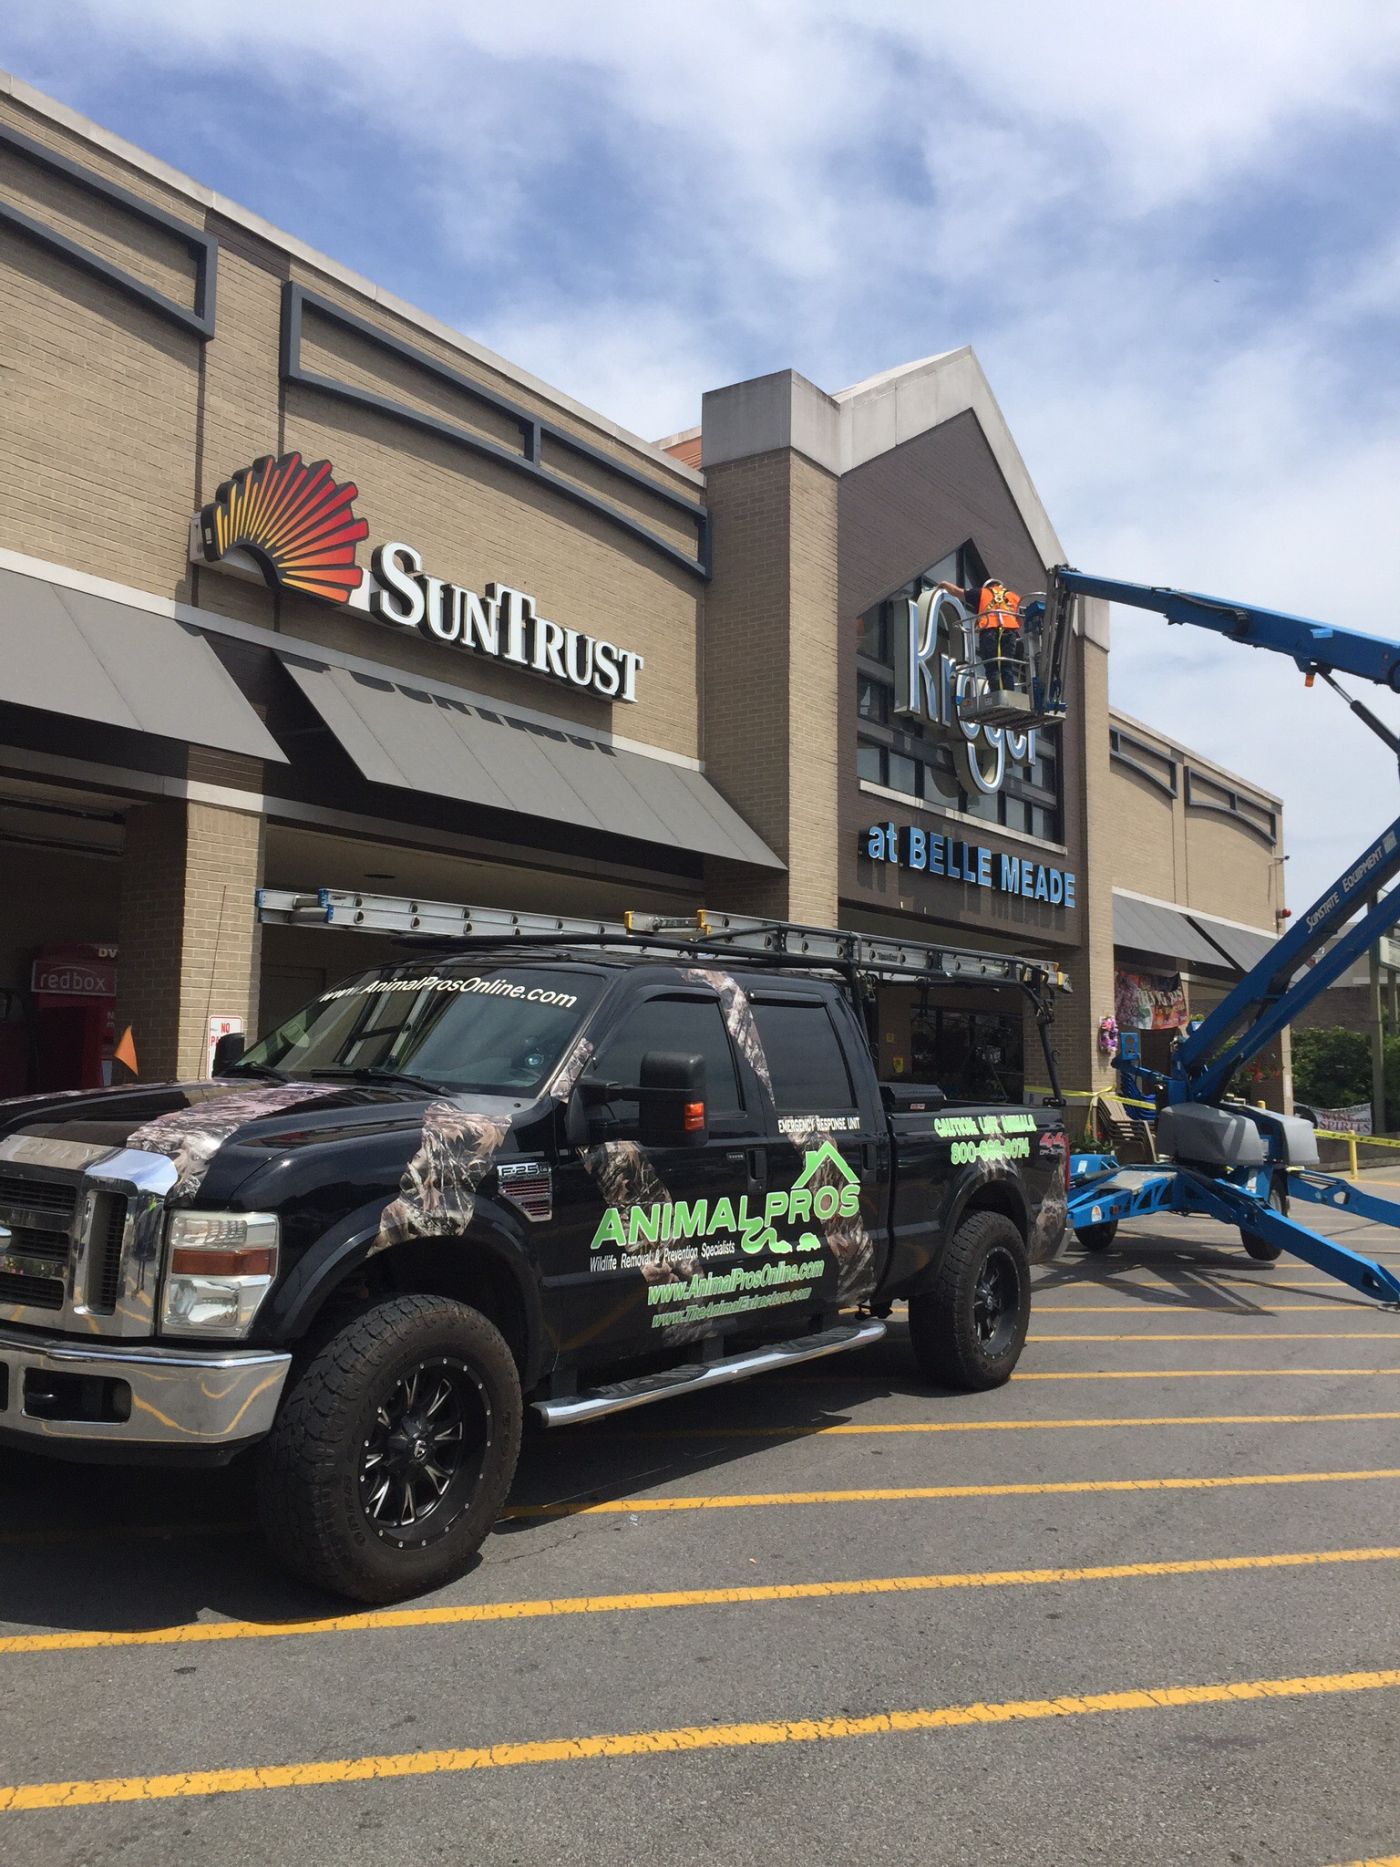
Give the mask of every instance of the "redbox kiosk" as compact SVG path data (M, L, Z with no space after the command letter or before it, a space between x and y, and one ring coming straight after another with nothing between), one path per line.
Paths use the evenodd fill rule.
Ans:
M33 960L30 990L34 1007L34 1091L103 1087L111 1082L115 1044L116 945L74 944L40 949Z

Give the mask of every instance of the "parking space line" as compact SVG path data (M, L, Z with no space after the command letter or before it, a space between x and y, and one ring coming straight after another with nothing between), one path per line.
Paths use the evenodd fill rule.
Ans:
M613 1440L723 1439L753 1437L778 1439L835 1436L1045 1431L1267 1424L1298 1424L1390 1422L1400 1420L1400 1410L1317 1413L1085 1417L1039 1420L1010 1420L883 1422L866 1423L846 1422L808 1426L762 1426L748 1425L672 1428L596 1429L588 1436Z
M1144 1369L1053 1371L1017 1371L1012 1378L1015 1383L1039 1381L1216 1378L1313 1378L1357 1377L1370 1378L1400 1375L1400 1366L1385 1367L1251 1368L1194 1368L1159 1370Z
M0 1812L39 1811L452 1774L484 1769L719 1750L1017 1724L1051 1719L1298 1699L1400 1687L1400 1669L1155 1688L880 1712L866 1716L762 1721L650 1730L451 1749L143 1776L0 1786Z
M573 1499L552 1503L510 1505L502 1515L507 1519L593 1515L620 1515L834 1504L1131 1492L1209 1490L1374 1481L1400 1479L1400 1467L1368 1470L1058 1481L1015 1482L914 1487L881 1487L744 1494L625 1498L592 1501Z
M1400 1422L1400 1410L1211 1415L1091 1416L1036 1420L844 1422L812 1426L730 1426L636 1429L589 1428L588 1439L651 1441L659 1440L757 1438L780 1440L825 1436L859 1436L1143 1429L1170 1427L1191 1428L1236 1425L1306 1425ZM206 1523L174 1523L149 1526L101 1527L101 1540L157 1540L173 1542L204 1537L249 1537L255 1533L251 1522L232 1520ZM89 1527L64 1529L40 1529L0 1533L0 1548L47 1548L91 1541L95 1532ZM628 1510L640 1507L620 1502L613 1509Z
M1243 1331L1223 1331L1197 1330L1177 1332L1155 1331L1140 1333L1073 1332L1054 1334L1029 1334L1026 1339L1031 1343L1068 1342L1125 1342L1130 1343L1211 1340L1265 1342L1383 1338L1400 1343L1400 1329L1392 1327L1383 1329L1360 1328L1344 1331L1302 1331L1266 1332L1257 1328Z
M1400 1364L1396 1366L1224 1368L1204 1368L1029 1371L1019 1368L1011 1378L1012 1384L1085 1380L1156 1380L1226 1378L1371 1378L1400 1375ZM836 1370L823 1375L772 1374L764 1377L772 1386L779 1387L886 1384L887 1376L875 1371Z
M478 1624L530 1619L970 1589L1045 1586L1133 1579L1154 1579L1398 1561L1399 1546L1037 1569L957 1572L802 1583L789 1583L449 1605L416 1609L394 1609L292 1622L200 1622L131 1631L86 1630L0 1637L0 1655L157 1647Z
M1368 1300L1355 1299L1328 1303L1276 1304L1261 1312L1240 1309L1228 1304L1173 1303L1164 1305L1157 1313L1163 1320L1174 1320L1184 1314L1219 1315L1230 1318L1259 1313L1267 1315L1306 1312L1336 1314L1340 1308L1353 1307L1363 1312L1373 1314L1376 1306ZM1113 1304L1060 1304L1036 1297L1033 1302L1033 1314L1108 1314L1131 1315L1146 1318L1153 1315L1152 1310L1138 1301L1125 1301Z

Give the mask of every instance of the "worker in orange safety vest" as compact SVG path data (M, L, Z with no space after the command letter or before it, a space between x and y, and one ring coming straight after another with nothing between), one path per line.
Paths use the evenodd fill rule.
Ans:
M1020 595L998 580L988 578L975 593L975 621L979 662L983 665L990 687L999 689L1020 684L1022 620ZM974 608L974 592L950 583L942 583L941 587L969 608Z

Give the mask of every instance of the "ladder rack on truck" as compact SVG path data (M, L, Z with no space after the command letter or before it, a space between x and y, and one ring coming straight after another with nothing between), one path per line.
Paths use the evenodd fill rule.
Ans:
M1052 961L801 924L768 917L731 915L705 910L684 917L634 911L615 921L507 910L327 888L309 892L260 887L255 895L259 919L266 924L338 927L379 934L488 945L546 941L743 955L749 959L773 958L804 966L830 965L878 976L1032 986L1044 992L1069 989L1063 971Z
M524 946L585 946L685 954L716 961L741 956L746 964L798 969L828 968L842 975L859 998L862 981L1005 986L1019 990L1034 1009L1051 1087L1050 1104L1062 1106L1057 1061L1050 1039L1054 993L1070 989L1063 970L1053 961L801 924L773 918L725 914L701 909L686 917L631 911L620 921L558 916L326 888L308 892L260 887L256 893L257 916L263 924L335 927L460 948L495 949Z
M1070 1219L1091 1249L1106 1244L1119 1222L1163 1212L1208 1216L1239 1229L1251 1254L1266 1260L1285 1250L1389 1306L1400 1307L1400 1281L1395 1274L1289 1217L1289 1202L1299 1199L1400 1229L1400 1206L1319 1172L1315 1133L1308 1122L1228 1100L1237 1073L1400 919L1400 822L1398 817L1181 1042L1164 1074L1135 1068L1134 1083L1157 1098L1156 1141L1164 1160L1149 1168L1123 1169L1113 1155L1081 1152L1071 1159ZM1400 692L1400 643L1303 618L1191 593L1094 577L1062 565L1052 571L1047 593L1025 605L1022 619L1035 648L1027 657L1028 726L1054 723L1065 715L1067 651L1075 599L1087 596L1162 614L1173 624L1206 628L1244 645L1290 656L1311 686L1319 676L1400 759L1400 738L1335 680L1340 671Z

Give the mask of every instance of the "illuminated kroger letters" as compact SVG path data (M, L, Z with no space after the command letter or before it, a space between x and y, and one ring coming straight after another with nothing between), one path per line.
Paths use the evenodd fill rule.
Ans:
M482 594L424 572L421 554L408 544L393 542L374 549L368 608L377 621L414 629L428 639L523 667L607 699L635 702L637 672L643 665L643 656L538 615L533 597L509 586L487 583Z
M874 862L888 862L897 866L1060 907L1074 908L1077 901L1077 876L1074 872L993 850L988 847L954 839L917 825L874 824L861 832L861 853Z
M966 788L990 795L999 791L1009 762L1019 764L1035 757L1035 731L1017 734L1003 728L963 722L957 705L975 679L975 633L965 606L946 590L932 589L907 602L902 651L897 649L895 711L940 727L952 736L957 766Z

